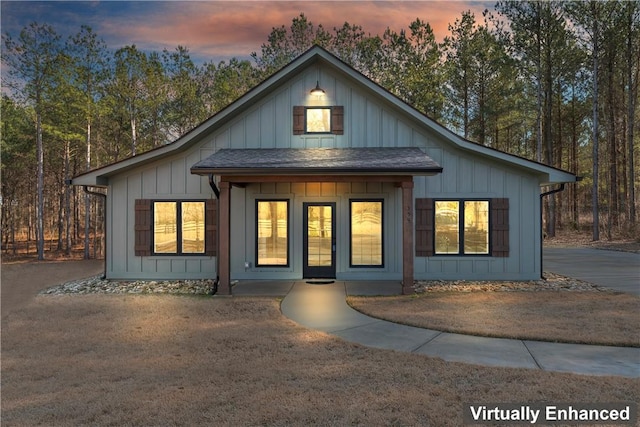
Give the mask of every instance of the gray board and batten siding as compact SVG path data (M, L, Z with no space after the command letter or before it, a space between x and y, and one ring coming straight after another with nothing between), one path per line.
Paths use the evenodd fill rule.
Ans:
M107 277L113 279L161 279L212 278L216 276L216 257L203 255L175 256L135 256L135 200L206 200L215 198L207 177L192 174L190 168L222 149L305 148L417 147L442 168L442 173L430 176L414 176L413 199L509 199L509 254L505 257L479 256L414 257L414 278L419 279L492 279L525 280L540 278L540 252L540 184L571 178L567 172L548 170L529 161L465 142L418 113L320 48L315 48L227 108L169 146L75 178L75 185L101 185L107 187ZM348 237L337 241L337 278L386 280L402 278L402 191L391 183L371 182L270 182L249 184L243 188L233 187L231 191L231 279L302 278L302 207L305 202L336 202L338 236L348 236L349 199L384 199L384 267L374 269L348 268ZM255 204L257 199L289 199L291 212L290 265L283 269L255 268ZM293 134L293 108L300 106L344 106L343 134ZM318 81L327 95L320 99L308 95Z

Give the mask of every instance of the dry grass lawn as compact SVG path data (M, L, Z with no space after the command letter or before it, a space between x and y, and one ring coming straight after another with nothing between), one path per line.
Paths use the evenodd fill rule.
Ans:
M348 297L348 303L354 308L371 316L405 324L448 332L454 332L484 336L578 343L640 347L640 298L629 294L616 293L543 291L545 292L437 292L425 293L417 296L377 297Z
M447 362L422 356L361 347L320 332L308 330L281 316L278 300L253 298L211 298L168 296L63 295L38 297L23 309L2 318L2 426L159 426L186 425L247 426L262 425L362 425L371 426L392 425L461 426L463 402L640 402L640 380L611 377L593 377L522 369L490 368Z

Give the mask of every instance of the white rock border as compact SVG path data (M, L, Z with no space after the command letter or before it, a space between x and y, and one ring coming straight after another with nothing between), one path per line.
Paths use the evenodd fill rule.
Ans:
M153 280L119 281L102 279L99 275L83 279L72 281L43 290L39 294L46 295L79 294L174 294L197 295L211 295L214 283L213 279L199 280L169 280L159 281ZM428 292L503 292L526 291L534 292L551 291L613 292L613 290L583 281L547 272L544 280L532 281L447 281L443 280L417 281L413 285L414 292L418 294Z
M122 281L115 281L103 279L100 275L69 282L41 291L40 294L47 295L76 294L171 294L204 295L211 294L214 283L213 279L199 280L170 280L158 281L154 280Z
M549 272L544 272L545 279L536 281L447 281L443 280L421 281L416 281L413 286L414 292L418 294L428 292L518 292L525 291L529 292L552 291L570 291L593 292L614 292L613 290L576 279Z

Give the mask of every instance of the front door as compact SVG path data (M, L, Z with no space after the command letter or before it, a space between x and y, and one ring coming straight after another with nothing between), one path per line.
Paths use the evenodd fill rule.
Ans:
M304 216L303 245L303 274L304 278L336 278L336 265L335 258L336 248L335 225L335 203L303 203Z

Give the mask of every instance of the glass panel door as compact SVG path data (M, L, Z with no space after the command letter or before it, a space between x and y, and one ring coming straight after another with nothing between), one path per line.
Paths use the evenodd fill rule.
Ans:
M335 203L303 203L304 215L304 257L303 274L305 278L335 278L335 260L336 240L334 231L335 227L335 220L334 215L335 207Z

